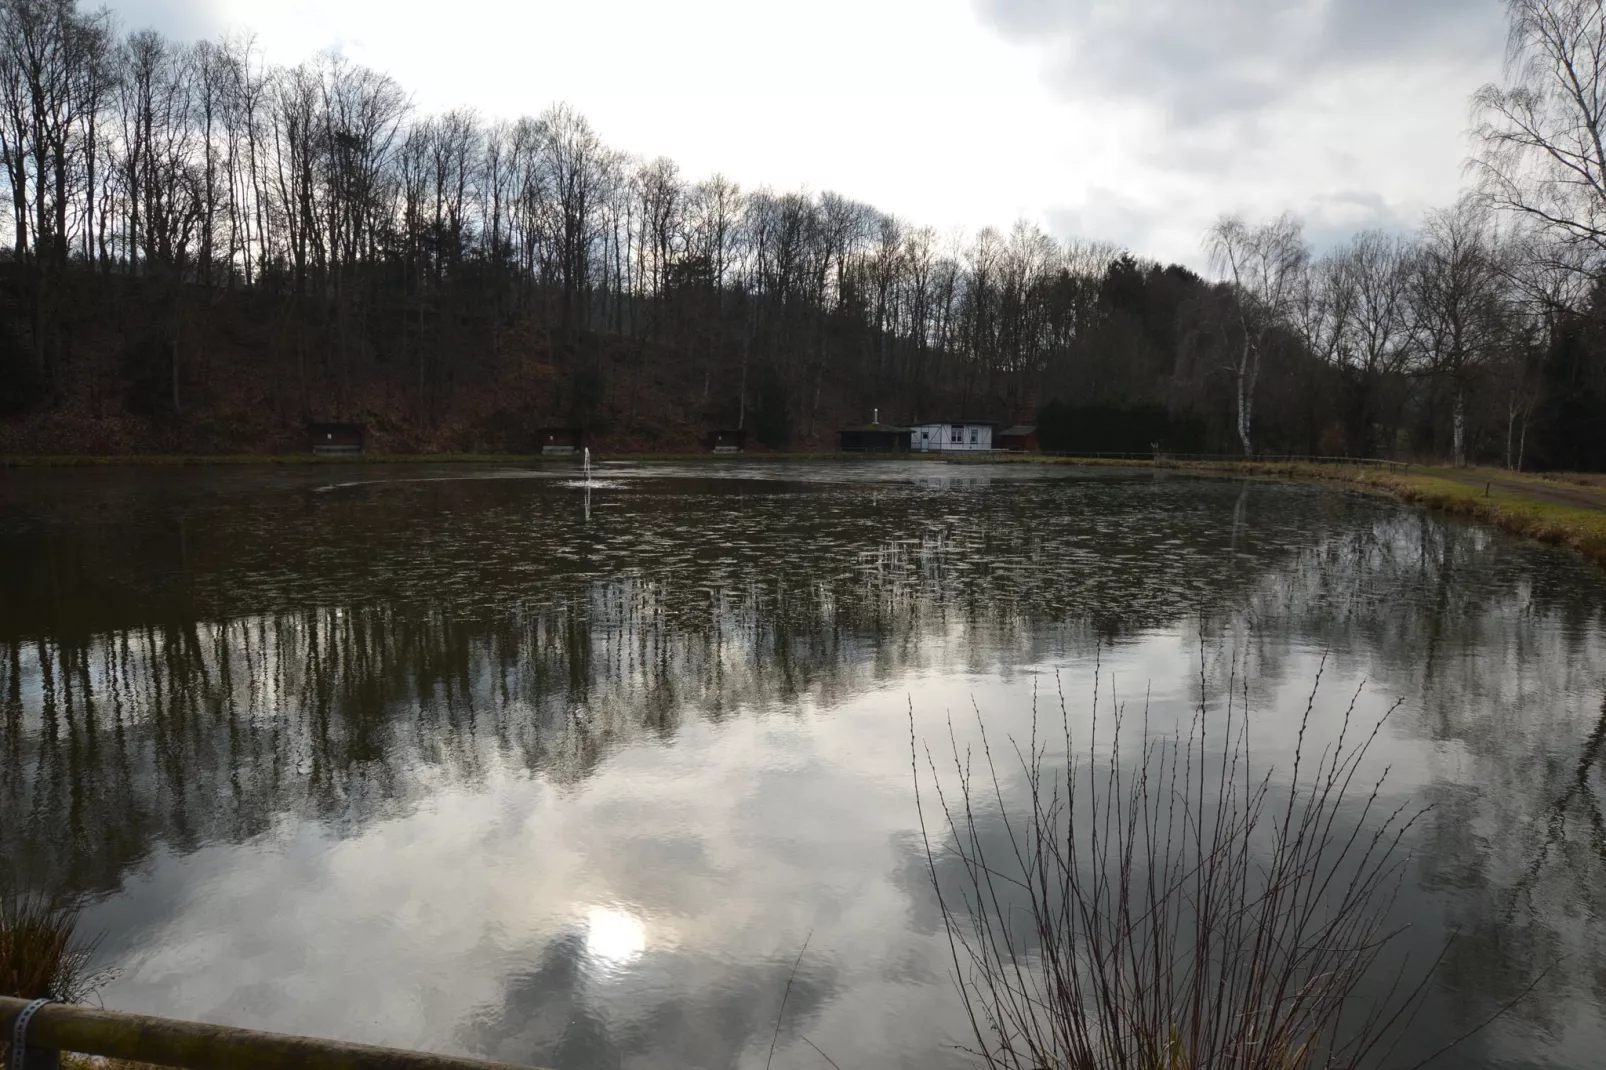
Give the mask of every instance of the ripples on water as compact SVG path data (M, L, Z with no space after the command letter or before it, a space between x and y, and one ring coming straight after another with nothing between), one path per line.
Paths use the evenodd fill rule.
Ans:
M1514 1014L1460 1051L1462 1065L1586 1065L1601 1041L1598 915L1606 873L1599 758L1606 727L1602 574L1561 553L1332 489L1012 467L731 464L599 467L588 494L575 469L399 469L22 472L0 474L0 850L20 871L96 897L90 920L123 973L104 995L112 1007L557 1065L762 1065L797 950L814 933L789 995L775 1065L822 1065L804 1035L846 1066L958 1062L950 969L919 846L909 774L910 709L918 738L974 740L974 707L998 736L1024 729L1033 694L1064 687L1079 718L1100 663L1105 691L1163 721L1247 686L1268 760L1284 754L1321 655L1329 656L1319 706L1331 718L1358 688L1363 717L1404 700L1384 746L1397 789L1431 804L1402 908L1421 951L1460 930L1423 1021L1423 1035L1450 1037L1550 969Z

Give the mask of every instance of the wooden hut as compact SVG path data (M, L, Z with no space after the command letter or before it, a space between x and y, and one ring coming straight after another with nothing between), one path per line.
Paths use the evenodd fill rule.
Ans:
M572 455L580 452L585 445L585 434L582 428L542 428L537 430L537 441L541 455Z
M1036 453L1040 451L1036 425L1017 425L1002 430L995 435L994 442L996 448L1016 452Z
M910 429L893 427L875 423L855 428L844 429L839 432L839 449L846 452L902 453L910 450Z
M744 428L734 430L714 430L709 432L705 439L705 447L714 453L739 453L744 451L747 432Z
M352 423L325 422L308 424L308 433L313 454L338 456L342 455L359 456L364 453L365 423Z

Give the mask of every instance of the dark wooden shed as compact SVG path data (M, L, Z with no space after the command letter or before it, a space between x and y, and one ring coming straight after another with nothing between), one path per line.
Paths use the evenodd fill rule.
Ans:
M705 439L705 447L716 453L733 453L744 452L747 433L745 429L715 430L709 432Z
M362 455L364 451L365 433L365 423L309 423L308 430L312 453L320 455Z
M542 455L570 455L580 452L585 445L585 433L582 428L541 428L537 430L537 442Z
M845 452L903 453L909 451L911 437L909 428L899 428L876 424L872 424L857 428L844 429L839 432L839 449Z
M994 444L996 448L1011 451L1033 453L1040 452L1036 425L1017 425L1002 430L995 435Z

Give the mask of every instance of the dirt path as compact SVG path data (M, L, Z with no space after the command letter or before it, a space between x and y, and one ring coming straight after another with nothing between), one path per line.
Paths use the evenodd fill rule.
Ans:
M1511 495L1536 501L1606 513L1606 488L1598 489L1582 485L1557 483L1491 473L1444 468L1411 470L1416 473L1475 487L1489 487Z

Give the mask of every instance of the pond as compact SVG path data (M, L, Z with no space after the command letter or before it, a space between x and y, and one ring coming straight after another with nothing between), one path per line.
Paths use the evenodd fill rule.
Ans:
M1362 723L1398 706L1375 745L1392 794L1432 806L1414 830L1399 905L1418 962L1449 943L1412 1034L1426 1050L1463 1034L1526 991L1509 1011L1455 1049L1450 1065L1594 1066L1605 1026L1606 573L1563 552L1358 493L1324 487L1016 464L721 462L596 465L589 487L574 466L319 466L0 471L0 855L15 876L88 897L85 922L115 974L99 995L110 1008L568 1068L826 1066L816 1047L842 1066L963 1066L969 1038L922 842L911 761L1029 732L1032 704L1084 718L1094 701L1174 722L1240 693L1268 761L1286 757L1317 676L1316 718L1331 724L1352 701Z

